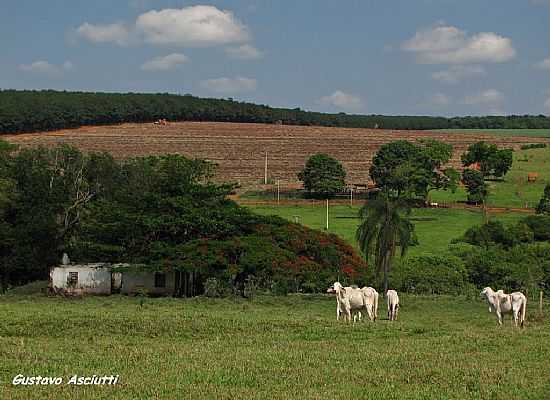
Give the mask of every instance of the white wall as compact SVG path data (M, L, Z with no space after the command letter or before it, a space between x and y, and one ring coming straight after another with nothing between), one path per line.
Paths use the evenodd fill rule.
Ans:
M50 272L50 280L52 289L56 292L61 290L71 294L111 294L111 269L103 264L89 264L85 265L70 265L54 267ZM68 285L69 272L78 272L78 281L76 285L72 286Z

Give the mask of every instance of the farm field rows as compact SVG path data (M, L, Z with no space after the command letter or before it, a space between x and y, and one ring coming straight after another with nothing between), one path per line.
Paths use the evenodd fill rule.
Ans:
M400 139L413 140L425 138L439 139L453 144L455 152L452 163L458 165L460 155L468 145L480 140L496 143L500 146L518 149L522 144L534 142L533 138L525 137L512 137L484 134L475 135L443 132L354 129L253 124L196 122L183 122L160 126L149 124L125 124L113 126L84 127L79 129L16 135L2 135L3 139L24 146L51 146L62 143L76 146L86 151L107 151L119 158L156 154L179 153L189 157L209 159L219 164L217 179L236 181L244 187L257 187L263 182L264 175L265 153L268 153L268 173L271 180L280 179L283 184L295 183L297 173L303 166L308 157L316 153L325 152L341 161L348 172L348 183L365 183L369 181L368 170L372 157L382 144ZM550 139L541 138L535 142L550 142Z
M507 317L504 327L497 327L495 317L480 300L461 297L418 297L402 295L402 308L397 322L388 323L382 303L377 323L361 322L353 326L335 321L335 300L329 295L292 295L281 297L260 296L253 299L148 299L140 306L140 299L116 296L75 300L34 296L8 295L0 297L0 314L4 320L0 327L0 398L12 400L94 398L142 399L148 398L214 399L317 399L321 398L426 399L545 399L550 391L549 346L550 324L536 313L534 301L529 306L526 328L522 330L512 327ZM10 381L18 374L62 377L66 383L69 376L119 375L119 384L115 386L13 386Z

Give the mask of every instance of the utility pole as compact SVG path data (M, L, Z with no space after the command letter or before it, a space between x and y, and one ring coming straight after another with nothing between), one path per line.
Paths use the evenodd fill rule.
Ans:
M269 153L265 152L265 161L264 178L264 184L267 185L268 183L268 154Z

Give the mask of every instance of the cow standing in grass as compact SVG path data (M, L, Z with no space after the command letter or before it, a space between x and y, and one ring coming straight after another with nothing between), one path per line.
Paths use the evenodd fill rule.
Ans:
M387 304L388 312L388 318L390 321L394 321L398 319L397 318L399 307L399 298L397 292L394 290L388 290L386 293Z
M514 292L508 295L501 290L495 292L489 287L485 287L481 293L489 305L489 312L495 312L497 317L498 324L502 326L503 320L503 314L512 314L513 320L517 328L518 324L523 328L526 314L526 306L527 300L525 295L520 292Z
M363 287L361 290L363 293L365 305L370 321L376 321L378 314L378 306L379 294L374 288L370 287Z
M367 288L367 287L360 289L356 287L343 287L339 282L335 282L326 292L336 294L337 308L336 307L337 319L338 321L341 315L343 315L345 320L349 322L353 315L353 320L355 323L357 319L361 320L361 312L365 310L371 320L375 320L377 315L378 297L378 293L372 288Z

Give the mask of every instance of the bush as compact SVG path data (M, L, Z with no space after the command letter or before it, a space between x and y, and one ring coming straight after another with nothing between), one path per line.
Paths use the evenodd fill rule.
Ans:
M534 239L537 241L546 241L550 240L550 216L544 215L534 215L526 218L521 221L531 229L534 235Z
M534 241L534 234L530 227L523 222L507 227L500 221L491 221L481 226L475 226L467 230L463 237L458 240L477 246L488 247L494 245L501 245L508 248L515 246L521 243L530 243Z
M534 293L538 289L550 287L550 246L535 244L522 244L509 249L494 246L487 248L476 247L466 248L452 248L451 252L463 261L470 282L480 289L487 286L504 290L508 292L518 290Z
M533 144L529 144L523 145L521 146L521 150L535 149L538 148L546 148L547 146L547 144L543 143L535 143Z
M420 294L446 294L457 295L471 292L472 286L468 280L468 273L462 260L456 256L448 255L426 255L422 256L414 257L405 260L396 268L390 273L390 280L395 288L399 291Z
M546 184L543 195L540 200L538 206L537 204L536 212L537 214L541 214L550 215L550 184Z

